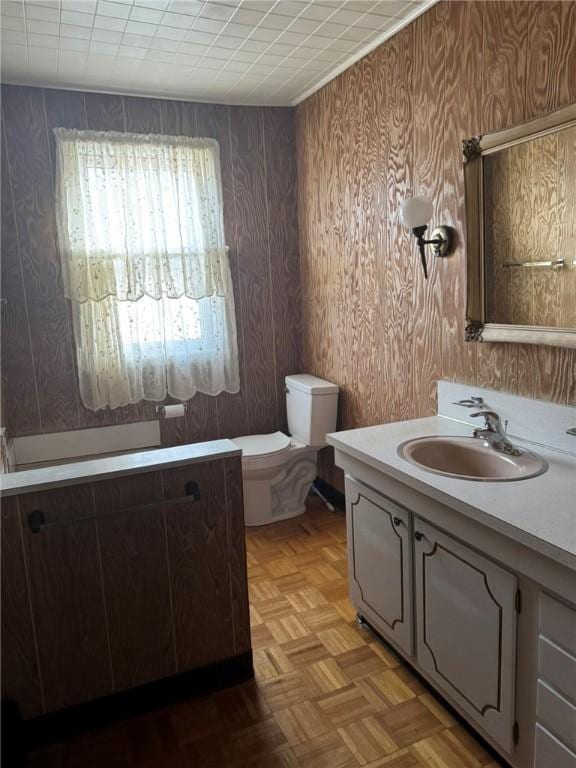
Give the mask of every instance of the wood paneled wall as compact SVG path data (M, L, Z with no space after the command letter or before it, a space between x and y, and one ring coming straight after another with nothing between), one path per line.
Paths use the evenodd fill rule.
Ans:
M5 86L2 90L2 297L2 336L3 424L12 435L34 434L156 418L155 403L144 402L134 406L94 413L84 408L79 397L70 313L62 288L55 233L54 202L54 127L213 137L220 141L226 238L229 245L236 306L242 392L211 397L199 394L190 401L185 419L162 422L162 437L165 445L285 429L284 375L301 371L301 320L297 222L294 118L293 109L234 107L23 87Z
M528 120L576 101L576 2L453 2L439 3L297 107L298 196L303 307L304 368L341 385L340 429L431 415L435 409L435 383L440 377L561 402L576 402L576 351L532 345L464 343L465 299L464 194L460 139ZM413 238L400 224L398 210L402 199L413 194L428 194L435 202L434 222L454 226L458 237L456 252L444 261L429 256L430 280L424 281ZM328 458L322 474L336 484Z

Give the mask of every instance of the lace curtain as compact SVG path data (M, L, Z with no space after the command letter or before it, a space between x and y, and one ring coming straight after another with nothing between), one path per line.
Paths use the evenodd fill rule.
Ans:
M57 222L65 295L72 301L80 390L83 402L89 409L114 408L144 399L158 401L170 396L184 401L199 391L213 395L239 391L239 379L234 304L227 249L224 239L219 149L215 140L56 129L57 157Z

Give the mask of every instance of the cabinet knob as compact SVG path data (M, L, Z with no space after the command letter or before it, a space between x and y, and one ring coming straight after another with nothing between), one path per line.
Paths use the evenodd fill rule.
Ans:
M185 496L191 496L195 501L199 501L201 497L199 487L197 482L193 481L188 481L185 485Z
M403 523L402 519L396 516L392 518L394 519L393 520L394 526L398 527Z
M414 535L416 541L420 541L424 539L426 537L421 532L417 531L416 531Z

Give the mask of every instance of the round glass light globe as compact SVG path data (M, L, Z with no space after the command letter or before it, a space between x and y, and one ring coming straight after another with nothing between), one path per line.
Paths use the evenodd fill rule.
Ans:
M415 197L406 200L402 203L400 211L402 220L405 226L411 229L417 227L426 225L431 219L433 212L433 204L430 199L423 197Z

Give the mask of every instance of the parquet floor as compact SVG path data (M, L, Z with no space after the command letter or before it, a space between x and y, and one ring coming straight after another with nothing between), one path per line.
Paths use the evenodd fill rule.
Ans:
M247 537L255 675L255 680L90 734L32 756L29 768L281 768L495 768L498 764L450 715L386 646L367 629L356 626L354 610L347 599L345 516L328 512L314 499L303 517L268 527L249 530Z

